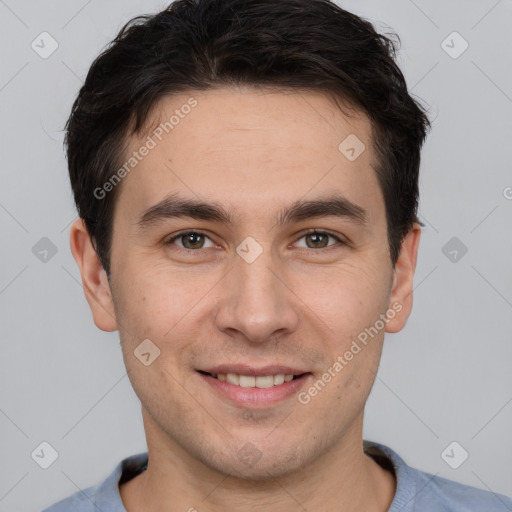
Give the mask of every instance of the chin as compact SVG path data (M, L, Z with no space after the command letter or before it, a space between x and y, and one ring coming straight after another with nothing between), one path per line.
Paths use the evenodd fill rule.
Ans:
M290 446L286 452L278 452L275 447L263 448L261 452L256 446L248 441L239 451L229 454L232 458L216 458L215 461L209 460L202 460L203 464L218 472L240 480L257 481L270 481L276 478L283 478L303 469L304 465L303 457L298 456L298 451L296 447Z

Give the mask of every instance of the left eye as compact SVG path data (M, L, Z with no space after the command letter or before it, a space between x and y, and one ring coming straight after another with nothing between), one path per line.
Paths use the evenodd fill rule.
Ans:
M298 239L300 240L303 239L312 241L309 245L306 241L306 248L318 248L323 249L334 244L328 244L328 240L329 238L333 239L337 242L342 242L339 238L327 232L323 232L313 231L314 232L307 233Z

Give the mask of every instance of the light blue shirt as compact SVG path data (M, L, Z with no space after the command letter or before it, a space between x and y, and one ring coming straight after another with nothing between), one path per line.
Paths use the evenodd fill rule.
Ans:
M364 441L364 451L386 469L394 470L397 481L396 493L388 512L512 512L512 499L503 495L462 484L409 467L399 455L390 448L379 443ZM96 486L80 491L41 512L114 512L127 512L121 500L118 485L122 477L123 482L132 478L145 469L148 459L148 453L141 453L122 460L104 482Z

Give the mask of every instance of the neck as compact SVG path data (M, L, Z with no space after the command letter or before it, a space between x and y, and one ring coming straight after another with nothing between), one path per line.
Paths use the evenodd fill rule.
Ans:
M208 512L218 512L228 510L232 512L247 512L264 507L272 507L273 512L295 512L298 508L302 510L338 510L342 512L355 512L361 510L369 512L385 512L389 509L396 490L396 477L381 467L370 457L363 452L362 435L362 413L351 430L335 445L299 471L278 478L244 479L222 473L206 465L186 452L178 443L169 444L169 439L145 418L145 424L148 443L149 464L146 471L121 486L119 491L127 512L139 511L156 512L165 509Z

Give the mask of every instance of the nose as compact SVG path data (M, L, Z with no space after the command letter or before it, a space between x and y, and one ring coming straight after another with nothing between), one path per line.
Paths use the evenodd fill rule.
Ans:
M251 343L260 343L268 341L277 336L293 332L297 327L299 320L297 306L298 301L278 266L274 265L271 251L267 249L253 262L249 263L237 255L232 270L226 275L216 313L216 324L218 329L232 336L242 336Z

